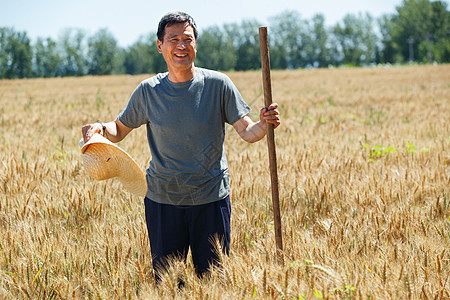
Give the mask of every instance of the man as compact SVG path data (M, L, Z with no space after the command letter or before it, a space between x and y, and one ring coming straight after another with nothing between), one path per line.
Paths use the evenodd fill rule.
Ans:
M145 199L145 212L153 263L157 280L166 258L180 255L185 258L190 247L196 272L200 277L206 272L210 264L216 262L217 254L211 240L216 237L221 240L223 253L229 254L230 236L230 194L228 168L223 146L225 131L225 123L232 124L237 133L247 142L256 142L265 136L267 123L271 123L276 127L281 123L276 103L260 111L260 120L255 123L247 115L250 110L237 89L228 77L222 73L195 67L194 63L198 33L196 25L192 17L184 13L178 12L165 15L159 23L157 35L157 45L167 64L168 72L156 75L142 82L134 91L126 107L114 121L105 124L99 123L85 125L82 129L84 139L86 143L94 133L99 133L114 142L119 142L134 128L147 124L147 136L152 157L146 176L148 189Z

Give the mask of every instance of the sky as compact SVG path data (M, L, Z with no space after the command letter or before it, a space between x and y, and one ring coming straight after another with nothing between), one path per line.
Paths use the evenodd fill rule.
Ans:
M324 14L327 25L333 25L342 20L346 14L370 13L375 18L387 13L396 13L396 7L402 4L404 0L274 0L270 1L258 0L190 0L181 1L177 0L165 1L137 0L71 0L0 0L0 27L13 27L15 31L25 31L34 43L37 37L57 39L63 30L69 28L83 29L88 36L95 34L99 29L106 28L117 39L119 46L128 47L138 40L140 36L156 31L159 20L165 13L175 11L183 11L191 15L195 20L199 30L215 25L220 26L231 23L238 23L244 20L257 20L264 26L268 26L270 18L288 10L294 10L300 13L302 19L309 19L318 13ZM268 30L270 36L270 26Z

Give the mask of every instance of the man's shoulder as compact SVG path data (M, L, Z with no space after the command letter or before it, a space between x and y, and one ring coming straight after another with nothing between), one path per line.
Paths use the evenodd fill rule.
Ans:
M197 68L198 71L201 72L206 80L214 82L227 83L227 84L231 83L231 81L229 77L225 74L221 72L213 70L202 68Z
M166 73L159 73L144 80L140 83L141 86L145 86L154 88L155 87L161 83L168 75L168 72L164 72Z

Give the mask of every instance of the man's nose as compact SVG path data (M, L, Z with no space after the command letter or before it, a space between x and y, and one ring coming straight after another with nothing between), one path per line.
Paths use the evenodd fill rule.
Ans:
M186 47L186 42L182 40L181 40L177 43L177 47L181 49L187 48Z

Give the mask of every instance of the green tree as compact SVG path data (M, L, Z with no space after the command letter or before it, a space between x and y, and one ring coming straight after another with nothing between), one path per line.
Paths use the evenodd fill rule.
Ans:
M154 73L165 72L167 69L164 59L158 51L156 40L156 33L152 32L148 34L141 36L135 43L126 50L124 60L124 69L127 74L133 74Z
M235 68L235 70L252 70L259 69L261 66L259 39L259 31L260 23L255 20L243 20L240 24L236 23L228 24L224 25L224 29L227 35L230 39L233 46L236 51L237 58Z
M112 70L112 74L125 74L126 72L124 64L127 51L127 49L118 46L116 54L115 59L114 69Z
M112 73L115 68L118 49L116 40L112 34L106 29L100 29L96 34L88 39L88 74L95 75L108 75Z
M300 15L297 11L288 10L270 18L270 20L273 43L279 47L284 47L284 51L286 54L286 64L288 68L297 68L306 66L308 64L306 56L307 56L306 51L307 44L311 42L307 37L306 33L308 25L306 21L302 19Z
M0 50L1 54L0 59L0 74L1 78L24 78L32 76L32 49L30 40L28 37L26 32L17 32L12 28L0 28Z
M62 76L82 76L87 74L88 67L87 60L85 40L85 33L80 29L73 29L69 28L64 30L60 36L58 42L60 48L62 61L62 70L61 72Z
M431 55L433 56L429 58L442 63L450 61L450 13L447 8L447 3L442 1L436 1L432 3L433 11L432 22L431 20L432 28L431 33L428 37L427 43L428 42L432 41L431 48Z
M270 35L270 31L268 32L269 36L269 44L270 50L269 48L270 64L272 69L287 69L288 67L288 62L287 58L288 54L285 47L284 46L278 39L272 39L272 35Z
M381 16L377 21L380 32L380 38L379 43L377 46L377 51L378 55L377 62L384 63L394 63L395 51L393 46L391 33L392 31L392 21L393 15L389 14L384 14L386 15Z
M166 72L167 70L167 65L162 55L162 54L159 53L156 41L156 39L153 39L151 46L150 52L152 56L153 60L153 65L152 69L154 74L155 73ZM153 35L156 36L156 34Z
M374 20L369 13L364 15L360 14L357 16L353 14L347 14L341 23L336 24L333 28L333 33L336 43L336 47L333 52L338 63L351 64L356 66L374 63L376 59L376 49L377 37L374 30Z
M8 44L10 32L12 30L11 28L1 27L0 30L0 78L6 78L6 73L8 66L8 48L9 48Z
M58 50L57 43L50 38L44 39L39 37L33 47L34 52L33 57L33 75L36 77L52 77L61 76L61 68L62 60L60 54Z
M31 42L28 37L26 32L17 32L15 36L12 41L13 61L15 66L14 70L11 74L10 78L16 77L21 78L26 78L32 76L32 51Z
M124 60L124 65L126 73L134 75L137 74L149 73L152 72L153 68L151 52L151 44L146 43L143 41L138 41L131 45L126 52Z
M328 30L325 25L325 17L321 14L317 14L313 16L310 24L308 34L308 60L311 65L315 67L324 67L329 65L331 61L329 50L329 35Z
M423 62L434 60L441 62L449 62L450 44L449 38L450 26L450 14L447 8L447 3L440 1L431 2L427 0L404 0L402 4L397 9L397 14L393 16L391 33L392 41L392 46L396 53L396 60L401 62L413 60Z
M202 31L198 39L197 47L198 51L197 56L197 64L201 67L217 70L230 70L235 68L237 60L237 56L235 48L233 46L231 37L217 26L212 26Z

